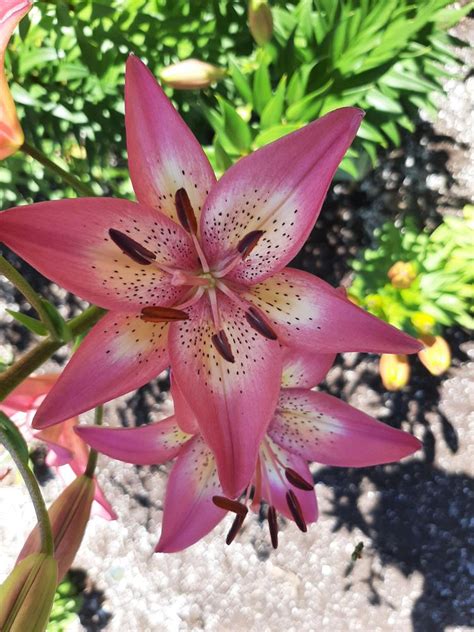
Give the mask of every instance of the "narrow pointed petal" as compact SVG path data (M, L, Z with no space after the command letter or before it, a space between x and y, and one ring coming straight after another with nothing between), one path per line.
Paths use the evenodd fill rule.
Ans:
M215 176L207 158L199 143L173 106L147 67L136 57L132 55L127 62L125 88L125 115L130 175L137 198L140 202L160 211L175 221L179 222L175 204L175 193L182 188L187 192L193 209L198 218L207 193L215 183Z
M192 437L181 431L176 423L175 416L163 420L135 428L111 428L92 426L80 426L76 428L77 434L95 450L112 458L129 463L144 465L160 464L172 459L177 455L182 445Z
M74 354L55 385L38 410L33 425L37 429L45 428L120 396L142 386L155 377L169 365L166 347L167 342L168 324L155 324L143 322L139 316L128 314L118 314L110 312L103 317L91 330Z
M0 240L44 275L73 293L99 306L120 311L134 311L148 305L171 305L182 295L184 289L172 285L168 274L159 269L160 264L186 268L196 264L191 242L185 231L163 215L149 208L124 200L104 198L82 198L41 203L15 208L0 214ZM156 256L152 265L139 263L123 252L110 236L109 229L115 229L131 237Z
M293 491L297 498L302 509L304 521L308 524L316 521L318 517L318 511L315 491L305 491L291 485L286 479L284 467L288 467L295 471L306 481L313 481L312 476L307 464L301 457L286 450L267 437L265 441L265 445L261 450L261 457L265 471L265 475L270 488L271 499L268 499L264 489L263 495L264 499L276 508L277 512L292 520L294 520L288 506L286 495L289 490ZM275 458L271 458L270 450L280 463L275 463Z
M279 340L290 347L320 353L332 353L353 351L383 353L416 353L421 347L420 342L356 306L339 291L314 275L294 269L287 268L280 273L249 289L246 297L265 313L275 327Z
M315 386L325 379L327 373L334 363L336 357L336 353L328 354L318 353L294 348L296 347L285 347L283 351L283 361L282 388L300 387L301 388L311 388Z
M355 136L363 115L360 110L353 108L342 108L260 149L240 160L226 172L213 189L206 201L201 218L201 229L205 253L212 266L238 250L241 240L254 231L265 231L248 257L229 274L229 278L247 284L253 284L282 269L298 252L307 238L317 218L330 183L338 165Z
M235 361L231 364L219 354L212 341L215 331L208 304L203 300L191 308L189 321L170 325L170 360L175 379L197 417L200 431L216 458L219 475L225 494L233 498L238 496L251 480L255 467L259 446L274 410L278 396L281 374L281 353L278 342L269 340L255 332L246 321L244 312L223 296L219 300L221 323L233 352Z
M47 444L49 449L46 459L47 465L51 467L60 467L70 463L75 460L81 475L84 471L86 466L89 450L86 444L78 437L74 431L74 427L78 424L78 417L67 420L62 424L43 429L35 433L35 438L39 439Z
M174 416L177 424L183 432L190 434L199 434L199 428L195 414L189 405L182 391L174 378L172 370L170 373L170 379L171 385L170 390L174 405Z
M386 425L332 396L319 392L315 392L304 389L284 389L281 394L275 415L268 433L277 444L307 460L334 466L361 467L393 462L411 454L421 447L420 441L410 434Z
M162 530L160 539L155 550L168 553L179 551L190 546L209 533L223 518L228 513L217 507L212 501L213 496L222 495L222 489L219 482L214 457L202 438L197 436L190 440L182 449L169 477L164 506Z
M22 144L24 140L24 135L17 116L15 104L7 83L4 67L5 50L13 33L20 21L30 9L33 3L28 0L2 0L0 7L0 160L4 159L16 151Z
M0 409L10 416L16 412L21 412L26 413L38 406L41 397L44 397L51 388L59 374L46 374L39 376L29 376L10 393L0 404Z

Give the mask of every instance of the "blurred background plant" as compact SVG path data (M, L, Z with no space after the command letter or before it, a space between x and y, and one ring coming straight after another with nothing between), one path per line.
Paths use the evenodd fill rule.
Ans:
M474 294L474 206L466 206L461 217L447 216L433 232L421 231L414 217L407 217L399 224L388 222L375 231L376 247L363 252L360 259L353 261L354 278L349 291L350 298L380 318L401 329L423 340L427 348L418 355L421 361L432 374L439 375L450 367L450 352L446 342L440 335L445 327L457 325L470 330L474 329L474 320L472 313ZM409 378L409 366L404 355L382 359L380 369L384 385L391 390L397 390L405 385Z
M376 163L379 149L400 143L401 129L413 130L417 109L433 110L433 95L442 90L440 80L446 73L442 64L458 61L450 46L466 45L445 32L474 6L472 1L461 8L447 8L449 0L305 0L298 1L258 0L231 2L144 0L70 0L66 2L38 1L20 25L19 33L12 41L7 53L6 67L27 140L86 181L95 182L94 192L132 196L126 168L122 91L124 63L129 51L145 59L155 74L166 76L166 67L194 57L220 70L201 84L203 90L168 90L187 122L205 146L216 171L221 172L242 155L301 126L332 109L346 105L358 105L368 112L359 136L341 168L341 177L360 178ZM3 208L17 203L74 194L35 163L17 154L0 167L0 204Z
M49 622L45 632L66 632L76 622L83 603L83 598L79 587L72 580L69 573L58 586L55 595Z

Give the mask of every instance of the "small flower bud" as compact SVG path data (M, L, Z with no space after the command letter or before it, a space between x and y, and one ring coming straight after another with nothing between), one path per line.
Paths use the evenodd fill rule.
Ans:
M58 564L58 583L62 580L72 564L83 538L89 517L95 490L95 481L87 476L83 475L74 480L60 495L51 506L48 511L50 519L54 542L54 556ZM24 559L27 555L40 550L40 534L37 525L30 534L19 556L17 561Z
M195 59L188 59L163 68L160 73L160 78L162 82L176 89L199 89L206 88L223 77L225 74L225 70L208 63Z
M382 354L379 365L379 370L383 384L387 390L394 391L400 390L408 383L410 375L410 367L407 355L387 354Z
M267 1L268 0L249 0L248 7L248 19L249 29L256 43L260 46L262 46L271 40L273 32L273 21L271 9Z
M413 263L399 261L394 264L391 267L388 271L387 275L394 287L398 289L405 289L409 288L417 276L415 267Z
M411 319L413 325L421 335L432 335L436 325L436 321L434 317L428 314L421 312L416 312Z
M419 359L432 375L438 376L445 372L451 365L451 354L450 349L445 339L440 336L434 336L426 335L419 338L425 344L425 348L421 350L418 354Z
M46 628L53 603L57 582L57 562L52 556L41 553L35 553L28 556L17 564L0 588L0 631L5 632L43 632Z

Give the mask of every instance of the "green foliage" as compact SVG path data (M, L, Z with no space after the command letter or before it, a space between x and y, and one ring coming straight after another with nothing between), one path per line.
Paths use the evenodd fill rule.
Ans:
M49 622L45 632L66 632L71 624L77 619L77 614L82 606L82 598L76 585L70 581L67 574L65 578L57 587Z
M464 208L463 217L447 216L431 234L419 231L413 218L407 218L401 227L388 222L376 233L378 248L364 251L361 259L353 262L355 277L349 293L357 302L377 316L414 335L421 333L435 333L443 326L459 325L470 329L474 329L474 320L472 316L472 301L474 297L474 206ZM415 277L408 287L396 288L387 276L396 262L405 262L412 265Z
M84 181L92 181L97 194L133 196L127 172L123 110L124 67L128 53L134 52L146 61L157 76L161 68L180 59L196 57L228 69L227 78L206 91L168 91L220 173L239 157L296 129L336 107L355 104L368 111L358 138L341 166L340 176L361 177L376 161L379 148L399 143L401 129L412 130L414 115L419 107L431 109L433 93L440 91L443 63L457 61L450 46L463 44L444 32L472 8L472 2L460 9L447 8L448 0L273 0L274 36L263 48L255 46L247 26L247 0L233 2L198 0L75 0L60 1L37 1L8 47L6 67L27 140ZM74 191L43 170L41 166L19 153L0 164L0 206L6 207L14 204L75 195Z
M247 146L242 145L243 137L232 129L222 111L220 98L217 106L211 102L207 116L216 133L211 159L219 171L239 157L296 129L338 107L355 105L367 111L357 139L341 166L340 177L360 178L376 163L378 149L399 144L401 129L412 130L414 117L419 108L434 112L433 94L442 90L441 78L446 74L441 64L457 61L449 46L464 44L445 33L443 28L459 19L469 11L468 5L461 10L445 9L450 0L301 0L274 9L275 36L273 42L246 59L234 60L230 62L230 79L234 84L225 88L227 98L239 120L238 126L246 129Z

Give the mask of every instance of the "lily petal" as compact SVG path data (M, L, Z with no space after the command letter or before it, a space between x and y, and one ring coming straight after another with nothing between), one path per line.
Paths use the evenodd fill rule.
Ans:
M33 3L28 0L2 0L0 8L0 160L2 160L16 151L22 144L24 140L24 135L17 116L15 105L6 80L4 68L4 64L5 50L14 31L20 21L30 9Z
M125 115L130 175L137 198L140 202L160 211L178 223L175 204L175 195L177 190L184 188L187 192L197 218L206 196L215 182L215 176L208 160L199 143L173 106L147 67L132 54L127 61L125 88Z
M190 439L191 435L182 432L177 425L174 415L166 419L143 426L132 428L109 428L93 426L80 426L76 428L77 434L94 449L112 458L129 463L144 465L160 464L172 459L177 455L183 444Z
M155 551L169 553L179 551L192 545L212 530L225 516L226 512L213 504L212 496L223 494L219 481L214 458L211 452L201 437L197 436L192 439L183 447L169 476L164 505L162 531L160 539L156 547Z
M182 228L163 215L150 208L124 200L105 198L83 198L39 203L10 210L0 214L0 240L48 278L88 301L105 308L121 311L138 311L144 305L171 305L182 295L183 289L170 284L170 275L158 268L160 264L186 268L195 265L195 257L189 237ZM122 251L109 235L109 229L115 229L131 237L155 255L157 259L147 266L137 263Z
M190 319L170 326L170 358L175 380L196 415L201 433L215 456L220 479L225 493L230 497L237 497L248 484L253 475L257 459L258 447L273 413L278 396L281 374L281 352L277 342L267 339L255 332L249 325L242 310L231 303L225 296L220 296L219 307L222 328L225 332L235 360L230 362L221 356L212 342L212 337L216 333L207 301L202 300L190 309Z
M275 415L268 433L279 445L309 461L335 466L362 467L393 462L411 454L421 447L420 441L410 434L386 425L347 404L340 400L325 393L311 391L304 389L287 389L282 391Z
M271 499L267 498L264 490L263 498L276 508L278 512L293 521L292 515L288 507L286 496L288 490L292 490L300 504L305 522L309 524L317 520L318 514L316 495L314 491L304 491L293 486L287 481L284 471L287 467L293 469L306 481L312 482L313 478L306 461L297 455L283 448L267 437L260 453L265 470L265 475L270 489Z
M287 268L271 278L249 289L246 297L264 312L274 324L280 341L291 347L322 353L332 353L354 351L382 353L416 353L421 347L420 342L372 315L350 302L342 293L314 275L294 269Z
M76 415L142 386L155 377L169 365L166 348L168 328L168 323L148 323L141 320L139 316L127 314L108 313L93 327L71 359L54 386L39 408L34 419L33 427L38 429L47 427Z
M337 354L325 354L310 352L292 347L285 347L283 351L283 361L282 388L300 387L311 388L320 383L325 377L335 360Z
M217 264L236 252L240 240L253 231L265 231L249 255L227 277L245 284L253 284L282 269L298 252L307 238L317 218L331 181L340 161L353 140L363 116L362 111L354 108L343 108L330 113L318 120L260 149L240 160L226 172L213 189L206 201L201 218L201 227L204 251L211 265Z
M170 373L170 379L171 385L170 390L174 405L174 416L179 427L186 433L195 434L199 434L199 427L195 413L189 405L181 389L174 378L172 370Z

